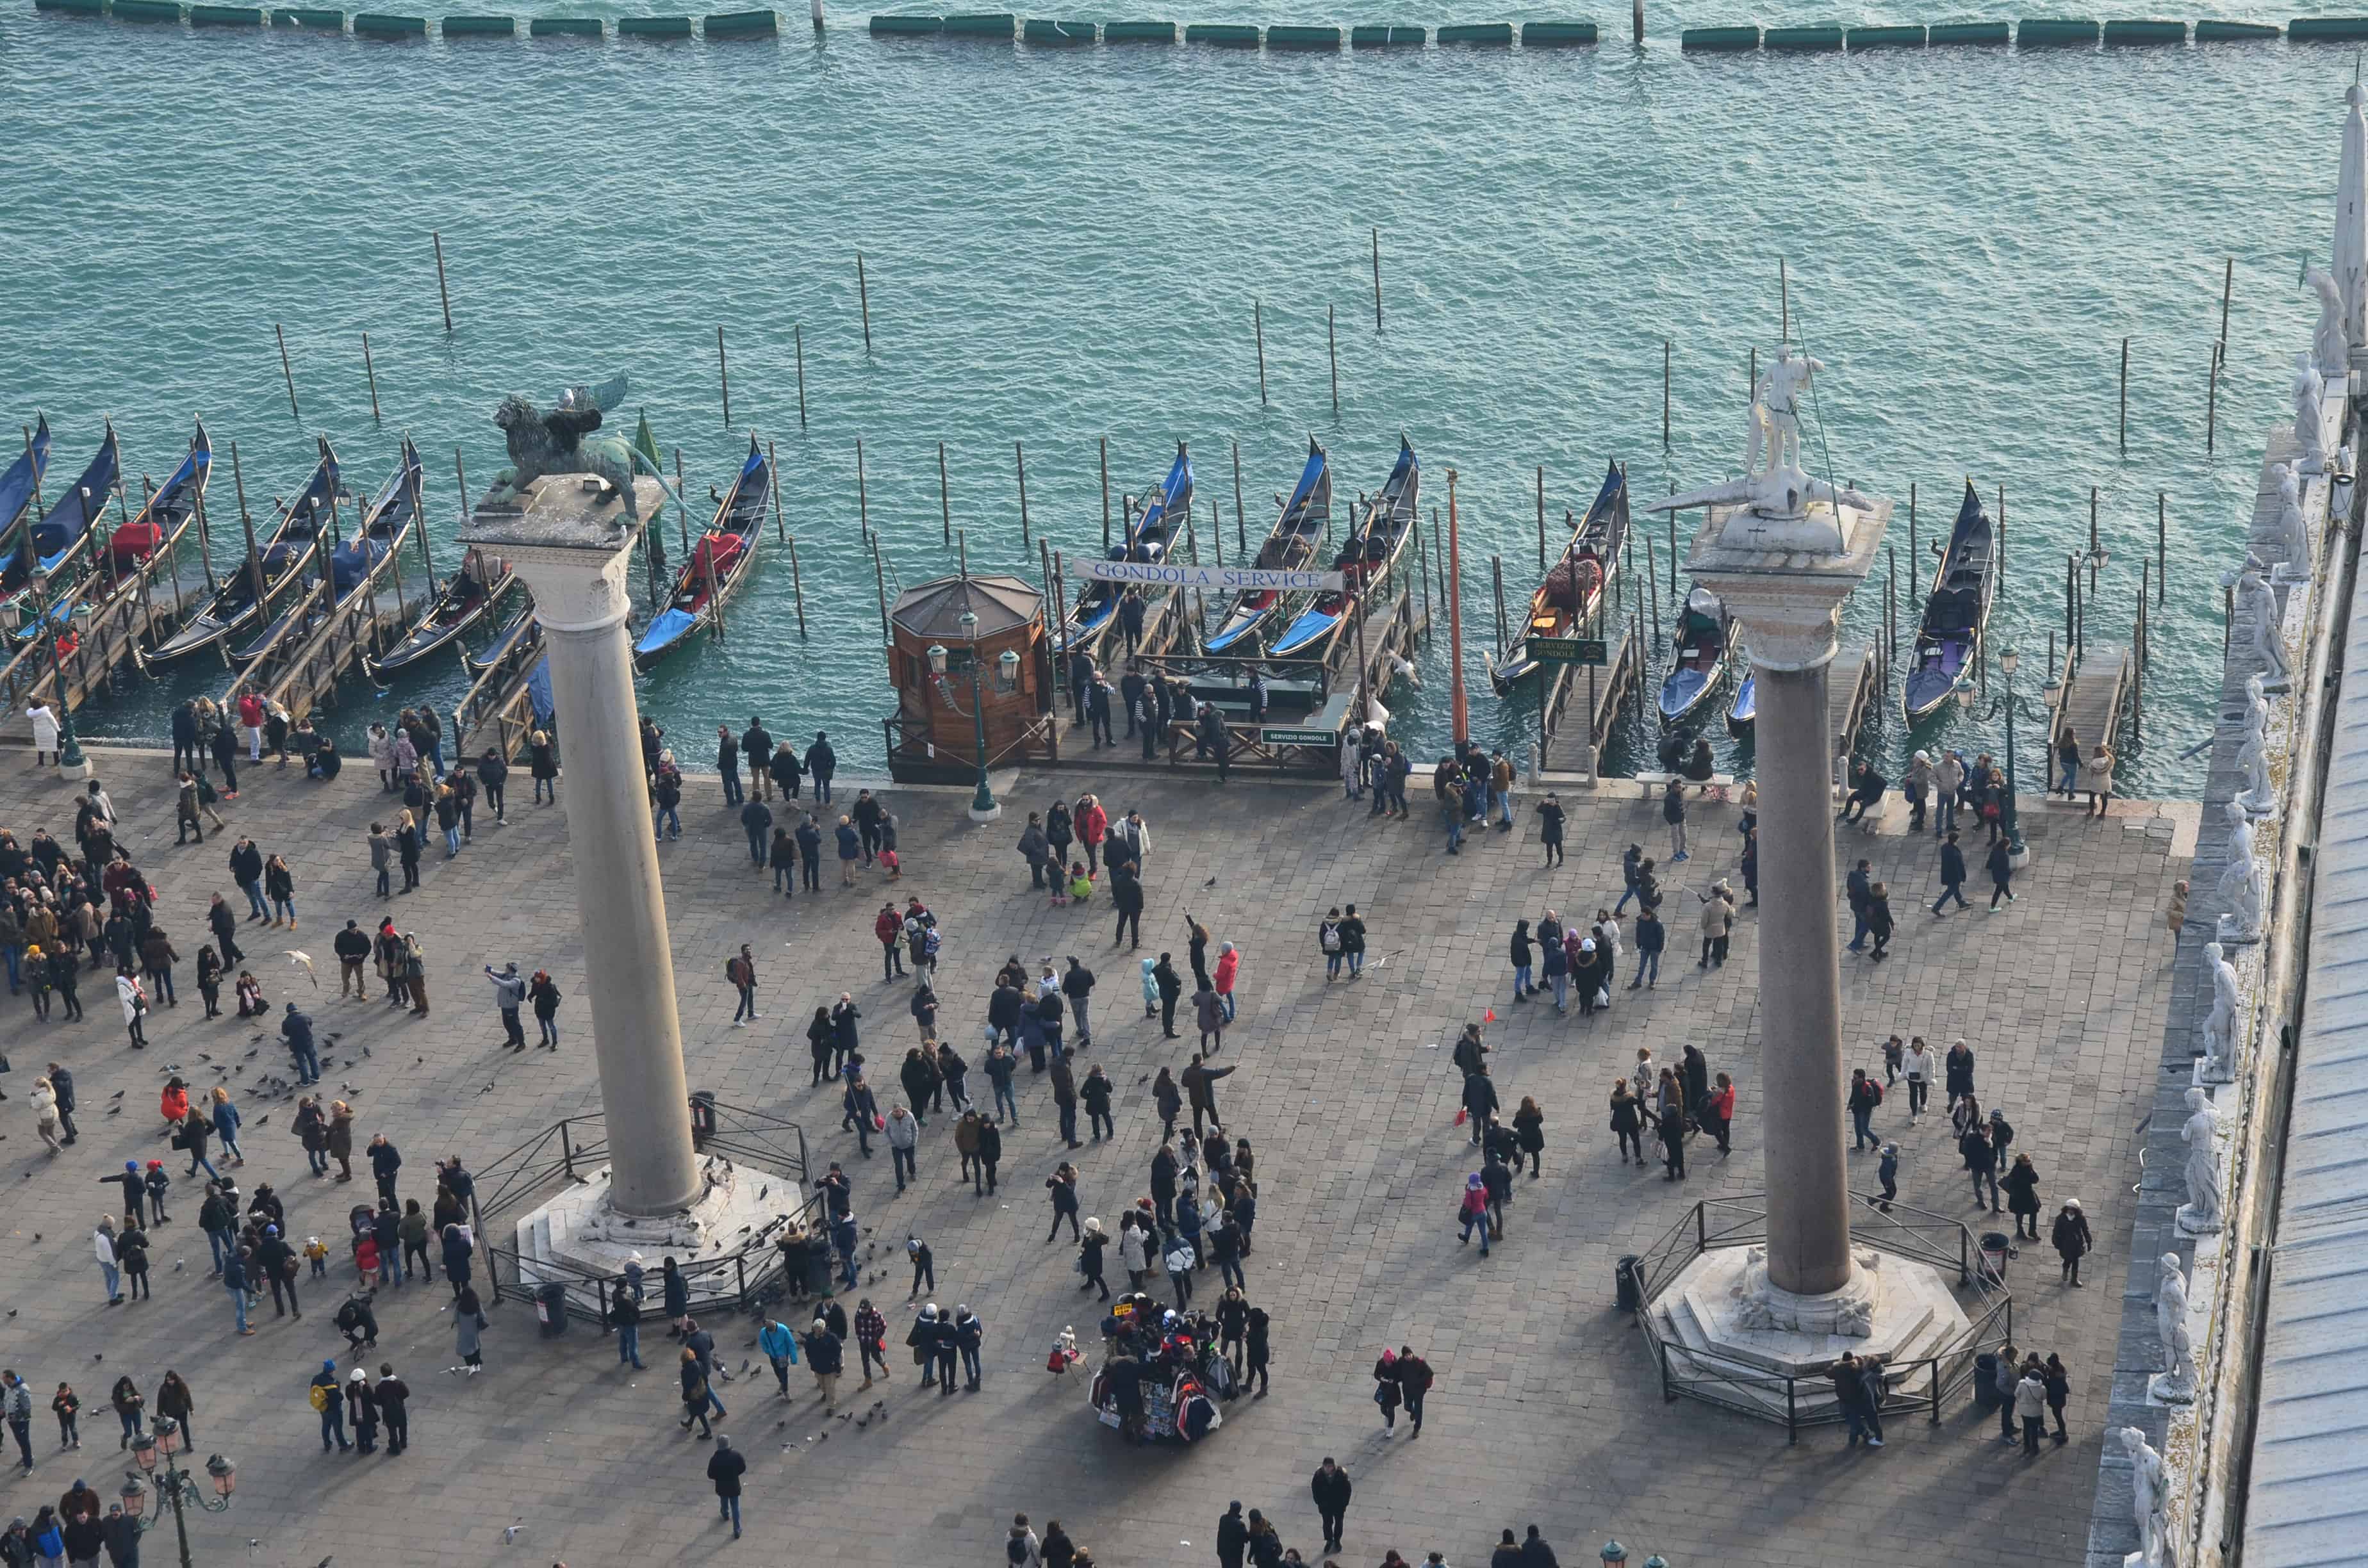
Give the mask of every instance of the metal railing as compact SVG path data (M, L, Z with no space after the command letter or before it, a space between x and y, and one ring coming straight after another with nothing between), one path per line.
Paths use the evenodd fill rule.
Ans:
M477 1173L473 1218L495 1301L512 1294L531 1298L537 1287L556 1282L566 1288L570 1310L605 1324L608 1301L623 1276L594 1270L557 1258L522 1256L516 1235L517 1221L568 1187L588 1180L609 1159L605 1115L598 1112L563 1119L488 1164ZM782 1211L732 1252L679 1267L689 1290L692 1314L749 1311L784 1292L783 1262L775 1236L791 1224L809 1233L820 1230L820 1195L809 1192L805 1135L797 1124L760 1112L694 1096L692 1110L696 1150L796 1183L803 1195L799 1207ZM497 1238L492 1231L506 1222L509 1232Z
M1825 1375L1798 1378L1668 1338L1656 1322L1655 1302L1684 1268L1706 1252L1765 1243L1767 1215L1758 1194L1740 1199L1700 1200L1630 1267L1637 1291L1636 1319L1654 1357L1665 1401L1691 1398L1767 1421L1781 1399L1788 1441L1796 1440L1802 1427L1840 1423L1844 1418L1838 1405L1819 1397L1831 1392ZM1851 1243L1956 1273L1961 1295L1970 1293L1969 1327L1925 1357L1884 1361L1884 1414L1923 1412L1937 1425L1944 1403L1962 1396L1974 1381L1976 1357L1987 1346L2012 1338L2012 1297L2002 1281L1979 1266L1972 1231L1959 1221L1897 1203L1887 1213L1872 1196L1852 1195ZM1913 1394L1904 1391L1921 1375L1926 1386Z

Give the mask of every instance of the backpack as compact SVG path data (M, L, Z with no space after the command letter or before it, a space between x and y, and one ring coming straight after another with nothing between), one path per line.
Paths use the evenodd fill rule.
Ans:
M316 1383L311 1386L309 1393L310 1403L315 1413L325 1413L328 1406L328 1398L326 1390L323 1385Z
M1865 1082L1870 1094L1871 1106L1879 1106L1883 1103L1884 1093L1883 1085L1870 1077Z
M1007 1538L1007 1562L1019 1568L1028 1563L1029 1554L1024 1536L1012 1536Z
M1338 926L1331 922L1325 922L1320 928L1320 943L1323 952L1335 953L1341 951L1341 938Z

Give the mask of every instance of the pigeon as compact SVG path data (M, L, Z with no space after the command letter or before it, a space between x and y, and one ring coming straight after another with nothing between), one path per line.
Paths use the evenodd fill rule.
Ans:
M108 1097L119 1100L124 1096L126 1091L119 1090Z
M268 1114L257 1119L256 1125L259 1128L268 1124L269 1119Z
M104 1358L102 1353L94 1353L94 1363L103 1362Z
M259 1053L259 1047L249 1051L245 1054L245 1059L251 1059Z
M17 1316L17 1309L12 1309L8 1312L7 1316L12 1319Z
M176 1273L183 1271L186 1264L181 1260L176 1260L174 1266L174 1272Z
M366 1044L362 1049L362 1053L365 1058L370 1058L372 1054L370 1050Z
M120 1115L122 1108L120 1105L109 1108L107 1113L109 1116Z
M416 1058L416 1064L424 1064L425 1059L423 1055Z
M1204 888L1213 888L1217 886L1218 879L1212 875L1204 884Z
M198 1053L199 1060L207 1062L211 1062L212 1059L209 1053L201 1051Z

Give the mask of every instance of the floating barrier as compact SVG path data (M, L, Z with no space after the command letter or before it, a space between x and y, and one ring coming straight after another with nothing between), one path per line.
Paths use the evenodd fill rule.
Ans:
M2281 36L2282 29L2274 25L2220 20L2202 19L2195 24L2194 36L2196 42L2275 40Z
M51 11L74 15L99 17L104 13L101 0L35 0L37 11Z
M599 17L533 17L529 24L529 38L552 37L586 37L597 39L604 37L604 24Z
M1177 24L1170 22L1144 21L1111 21L1102 24L1102 39L1105 43L1137 42L1173 44L1177 41Z
M193 26L261 26L265 20L261 7L207 4L190 6L188 19Z
M184 15L178 0L114 0L111 12L117 19L125 21L181 23Z
M1593 46L1599 43L1599 28L1594 22L1534 21L1524 23L1520 33L1523 48L1568 47Z
M1091 45L1096 40L1096 28L1092 22L1068 22L1030 18L1023 23L1021 35L1024 41L1035 47L1079 47Z
M1436 34L1438 41L1441 46L1455 45L1497 47L1510 47L1513 40L1513 30L1510 23L1441 25Z
M518 29L515 17L505 15L461 15L443 17L439 25L441 35L447 39L468 37L493 37L514 38Z
M1748 51L1758 50L1760 42L1760 29L1756 25L1687 28L1682 30L1680 40L1681 49L1687 51Z
M776 35L779 30L779 13L770 9L709 14L703 20L703 31L708 40Z
M1357 50L1396 48L1423 48L1429 40L1426 28L1389 25L1367 25L1351 28L1350 43Z
M2010 43L2010 25L2005 21L1932 24L1926 28L1928 43L1934 47L1952 45L2002 46Z
M1271 49L1318 51L1337 51L1341 47L1342 36L1338 27L1324 26L1279 26L1268 28L1266 38L1267 46Z
M1191 44L1206 44L1218 47L1257 49L1260 40L1260 29L1255 26L1234 24L1188 24L1185 29L1185 42Z
M943 31L943 17L937 16L874 15L870 18L869 32L873 36L936 36Z
M398 39L411 37L425 38L429 30L426 17L380 14L360 13L353 17L353 26L356 36L386 39ZM116 0L120 8L124 0Z
M1763 38L1764 47L1770 51L1839 51L1844 48L1845 29L1838 25L1768 28Z
M633 37L661 40L689 39L694 35L691 21L688 16L625 17L616 23L619 37Z
M1015 13L993 14L950 14L943 18L943 33L948 36L993 39L1008 43L1018 36L1019 22Z
M2345 40L2368 39L2368 17L2315 17L2292 19L2286 30L2289 38L2297 40Z
M1926 28L1920 26L1883 26L1849 28L1846 33L1846 46L1851 51L1880 48L1924 48L1927 42Z
M2100 28L2097 21L2084 18L2025 18L2019 23L2016 40L2021 48L2095 45L2099 40Z
M2102 36L2105 45L2141 45L2184 44L2187 39L2187 24L2179 21L2135 19L2132 20L2109 20L2104 23Z

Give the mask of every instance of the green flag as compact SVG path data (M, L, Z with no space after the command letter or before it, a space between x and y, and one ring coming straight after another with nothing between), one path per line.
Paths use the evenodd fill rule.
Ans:
M643 411L640 415L638 426L632 442L632 451L645 464L649 472L656 476L662 476L663 472L658 449Z

